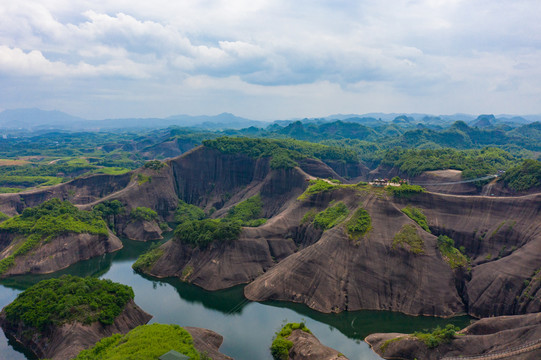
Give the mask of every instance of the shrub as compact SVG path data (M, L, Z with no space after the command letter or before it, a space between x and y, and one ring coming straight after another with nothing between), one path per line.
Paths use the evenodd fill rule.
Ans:
M133 269L137 271L144 271L148 270L155 264L157 260L163 256L164 252L160 247L151 247L148 251L140 255L136 261L132 266Z
M71 233L87 233L97 235L108 236L108 231L107 226L103 219L94 212L82 211L77 208L67 201L60 201L57 197L41 204L37 207L24 209L21 215L15 216L0 223L0 231L5 231L22 235L25 239L23 243L9 256L0 261L0 271L5 272L13 263L14 258L27 253L42 242L46 242L61 235Z
M241 221L242 226L255 227L259 226L266 223L266 218L261 218L262 208L263 204L260 195L256 195L238 204L229 210L224 220L233 221Z
M81 278L69 275L65 275L60 278L45 280L39 282L18 295L16 299L4 309L7 319L12 322L22 321L26 326L35 328L42 331L51 325L58 325L68 322L75 321L88 324L98 321L104 324L112 324L116 316L120 314L127 302L135 297L133 291L129 286L115 283L109 280L102 280L95 278Z
M510 188L516 191L525 191L531 188L541 187L541 161L528 159L523 161L523 163L510 169L501 177L506 187Z
M176 208L174 220L178 223L182 223L189 220L201 220L207 217L204 211L195 205L189 204L179 199L177 210Z
M314 226L319 229L326 230L331 228L338 224L346 218L349 212L345 204L340 202L334 206L329 207L323 211L315 215L313 222Z
M90 349L82 351L74 360L113 360L136 359L156 359L170 350L174 350L180 353L188 356L192 360L197 360L205 358L195 350L192 336L184 329L177 325L167 325L154 323L154 324L139 326L127 333L126 335L116 334L101 340Z
M205 219L201 220L187 221L177 226L174 232L175 239L195 247L205 248L213 242L217 241L222 242L231 241L237 239L241 231L241 221L226 221L219 219Z
M419 209L411 206L404 207L401 211L413 220L422 228L426 231L430 233L431 233L427 221L427 219L423 212Z
M289 351L294 344L286 338L291 334L293 330L299 329L308 333L312 332L306 327L304 323L287 323L281 330L275 334L275 337L272 343L270 348L272 356L276 360L287 360L289 357Z
M312 223L314 219L317 214L317 210L313 209L309 209L311 210L307 211L301 220L301 224Z
M154 221L158 220L158 214L153 210L149 208L145 207L136 207L136 208L132 210L130 214L130 218L133 220L146 221Z
M304 193L299 196L298 200L303 200L314 194L319 193L333 189L337 188L337 185L333 184L330 183L324 180L318 179L316 180L310 180L310 185L304 192Z
M368 212L362 208L358 208L350 220L346 224L346 230L349 236L353 240L358 240L368 232L371 228L371 218Z
M426 192L426 190L422 187L417 185L413 185L403 184L399 186L391 186L387 187L387 189L391 195L395 197L396 198L408 198L414 195Z
M151 169L157 171L161 169L167 165L165 163L158 160L150 160L152 161L148 161L144 164L144 168Z
M395 249L399 246L403 248L407 245L409 249L409 251L415 254L424 254L424 242L422 238L418 235L417 230L415 226L411 224L405 224L402 228L393 238L392 249Z
M447 263L453 268L463 267L467 265L468 261L467 257L460 251L453 246L455 245L453 239L449 238L450 237L444 235L440 235L437 239L437 245L440 252L444 258Z
M445 342L450 342L456 336L456 332L461 329L451 324L447 324L445 328L438 327L431 333L416 332L412 335L424 343L429 348L434 348Z

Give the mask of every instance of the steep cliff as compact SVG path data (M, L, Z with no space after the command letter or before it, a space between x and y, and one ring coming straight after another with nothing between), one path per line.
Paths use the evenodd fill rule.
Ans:
M541 358L541 313L523 315L486 318L478 321L463 330L452 339L435 347L430 347L413 335L392 333L386 334L373 334L364 339L379 356L389 359L412 359L435 360L446 359L451 360L464 358L481 359L501 359L532 360Z
M102 338L117 333L125 333L138 326L147 323L152 317L137 306L133 301L134 294L130 287L105 280L64 276L60 278L41 281L23 292L10 304L4 308L0 314L0 325L6 334L14 338L39 358L49 358L55 360L68 360L76 356L81 350L91 347Z
M114 234L110 233L107 236L84 233L78 234L72 233L62 235L54 238L45 243L41 244L32 251L20 256L15 257L14 264L5 271L2 276L10 276L30 273L33 274L41 274L54 272L67 267L80 261L85 260L111 252L119 250L123 247L122 242ZM11 235L7 237L14 239L9 246L5 247L0 253L0 259L4 259L10 256L19 245L24 241L24 237L19 237Z

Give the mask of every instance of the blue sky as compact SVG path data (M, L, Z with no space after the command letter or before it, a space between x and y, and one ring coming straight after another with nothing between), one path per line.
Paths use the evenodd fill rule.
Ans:
M396 0L344 1L191 0L19 0L0 3L0 109L37 107L48 110L56 109L87 118L167 116L181 113L194 115L227 112L254 119L275 119L322 116L337 113L398 112L420 112L436 114L467 113L497 113L524 114L541 113L541 1L537 0Z

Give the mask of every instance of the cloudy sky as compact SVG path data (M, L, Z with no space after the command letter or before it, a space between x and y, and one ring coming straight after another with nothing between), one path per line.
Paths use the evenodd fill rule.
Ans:
M541 113L541 1L537 0L309 0L144 0L10 0L0 2L0 109L37 107L48 110L56 109L87 118L167 116L174 114L214 114L226 112L254 119L273 119L321 116L337 113L396 112L420 112L437 114L468 113L499 113L526 114Z

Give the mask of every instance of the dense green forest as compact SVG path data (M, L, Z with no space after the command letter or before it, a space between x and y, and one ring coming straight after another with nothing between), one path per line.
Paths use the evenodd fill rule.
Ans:
M39 282L18 295L16 299L3 310L8 320L14 323L22 322L26 326L44 331L48 327L74 321L89 324L98 321L104 324L112 324L116 316L120 314L129 300L133 299L134 295L133 290L128 286L116 283L109 280L102 280L95 278L82 278L69 275L64 276Z
M144 165L147 160L173 157L201 144L226 153L242 153L253 158L270 157L272 168L289 168L297 165L300 160L307 157L317 158L325 162L341 162L350 163L364 161L371 169L380 164L396 167L409 176L414 176L426 170L451 169L462 170L464 179L471 179L517 166L525 159L541 159L541 123L537 122L524 125L501 122L496 122L478 127L483 121L467 123L463 121L448 122L425 119L419 121L403 116L391 121L385 121L369 118L356 118L334 121L312 120L289 122L277 122L264 129L251 127L246 129L213 131L174 127L157 130L94 132L68 132L58 131L23 137L8 137L0 139L0 193L15 193L30 187L54 185L78 177L96 173L121 174ZM514 189L524 189L524 185L509 181L507 185Z
M9 267L13 265L16 257L26 254L42 242L46 242L53 238L63 234L72 233L86 233L107 236L108 232L107 225L101 216L96 212L82 211L77 208L67 201L61 201L54 197L53 199L46 201L36 207L23 209L22 214L6 220L0 223L0 231L5 232L19 234L23 236L24 240L11 255L5 258L0 261L0 274L6 271Z
M518 191L526 190L532 188L537 188L541 187L541 161L537 161L528 159L523 161L520 165L511 168L503 175L502 180L509 188Z
M184 329L177 325L154 324L139 326L129 332L125 335L117 334L102 339L90 349L82 351L74 360L113 360L136 359L157 359L162 355L172 350L188 356L191 360L210 359L207 355L201 354L194 348L192 336Z
M175 220L179 221L174 233L176 240L190 245L196 247L204 248L216 241L222 242L236 240L240 234L242 226L253 227L259 226L265 223L266 219L261 217L263 204L260 196L257 195L243 201L231 208L223 218L212 219L200 209L193 205L187 204L181 201L176 212Z

